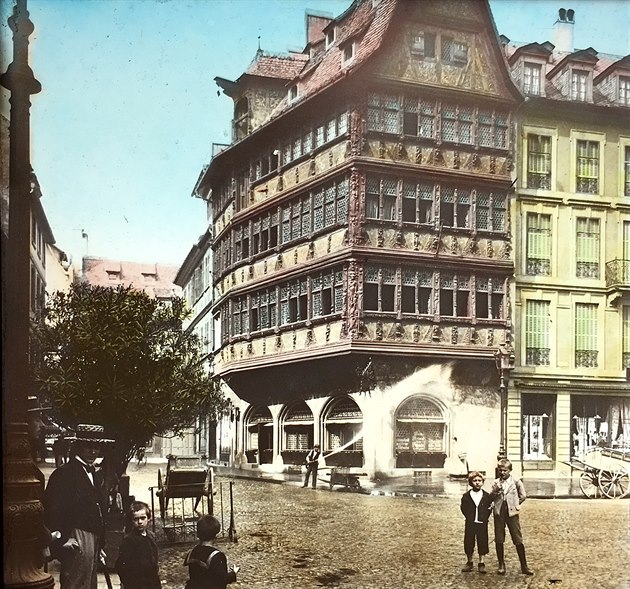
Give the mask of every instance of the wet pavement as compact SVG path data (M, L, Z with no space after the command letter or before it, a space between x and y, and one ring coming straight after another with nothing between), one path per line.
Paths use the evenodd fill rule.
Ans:
M364 485L364 493L349 492L342 487L335 487L332 493L323 481L317 490L302 489L299 475L279 477L257 473L256 478L243 478L244 472L219 469L216 481L225 489L233 481L237 544L220 537L218 544L227 553L229 562L242 566L235 587L294 589L317 587L343 587L361 589L398 589L503 588L630 589L629 561L630 500L580 499L572 488L551 480L524 479L530 498L524 505L521 520L530 566L536 573L532 578L520 574L517 556L511 544L506 545L507 576L497 576L493 542L487 560L488 574L463 573L463 518L459 511L459 498L466 488L465 482L438 477L430 481L411 478ZM188 573L181 563L193 543L167 544L158 524L161 576L165 589L183 589ZM166 465L150 463L142 468L130 464L131 492L140 500L150 499L148 487L157 484L157 469ZM564 494L573 500L538 500ZM224 509L223 518L226 528L229 521L229 511ZM221 519L219 501L215 501L215 515ZM112 587L120 588L117 577L112 573ZM102 574L98 589L107 587ZM45 467L41 470L48 476L53 469ZM50 564L54 576L56 563Z

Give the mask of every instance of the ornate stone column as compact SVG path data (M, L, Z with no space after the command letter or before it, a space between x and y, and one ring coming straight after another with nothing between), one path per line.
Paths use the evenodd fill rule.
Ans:
M44 571L43 552L50 536L44 525L42 499L44 487L44 477L31 460L27 428L27 399L29 392L30 252L30 220L32 193L32 171L30 161L30 95L40 92L41 87L28 64L28 38L34 29L26 7L26 0L16 0L12 16L8 20L13 36L13 61L0 79L0 83L10 91L9 227L3 266L11 271L4 273L3 318L6 327L3 351L4 375L3 390L3 444L4 588L54 588L53 578Z

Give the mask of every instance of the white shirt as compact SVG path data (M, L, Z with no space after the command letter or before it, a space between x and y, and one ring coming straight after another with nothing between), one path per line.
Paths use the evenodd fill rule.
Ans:
M478 514L478 510L480 502L483 496L483 492L480 488L479 492L472 489L470 491L470 495L476 507L475 518L475 523L482 523L479 519Z

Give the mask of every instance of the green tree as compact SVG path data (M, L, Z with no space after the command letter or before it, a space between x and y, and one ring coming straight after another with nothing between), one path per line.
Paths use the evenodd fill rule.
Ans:
M196 334L182 329L182 322L189 314L183 299L175 298L167 303L161 302L138 290L121 286L114 288L81 284L72 286L69 292L57 292L50 297L40 318L34 323L32 343L33 375L41 397L52 406L53 414L65 427L73 428L79 423L100 423L115 440L106 457L116 475L122 474L138 448L143 446L154 436L171 432L176 435L194 424L196 417L216 418L227 404L218 385L205 370L199 339Z

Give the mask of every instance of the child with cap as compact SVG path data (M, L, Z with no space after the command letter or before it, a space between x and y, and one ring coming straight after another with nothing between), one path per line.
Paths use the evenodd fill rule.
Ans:
M189 570L189 578L184 589L225 589L227 585L236 581L236 575L241 568L234 566L228 571L227 559L224 553L212 544L221 529L219 521L211 515L203 515L197 522L197 535L200 541L186 556L184 564Z

